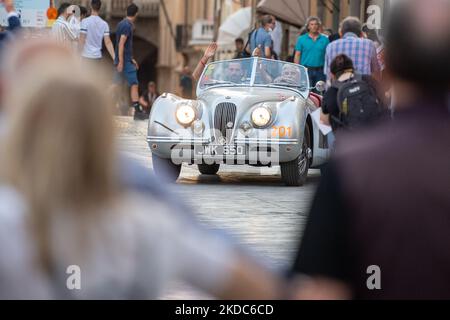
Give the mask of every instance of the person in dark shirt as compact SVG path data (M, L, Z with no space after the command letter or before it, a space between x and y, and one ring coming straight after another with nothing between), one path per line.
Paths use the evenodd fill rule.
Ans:
M338 104L338 87L334 85L329 88L326 92L323 99L322 108L321 120L324 124L332 126L334 133L342 126L337 122L340 116L340 112ZM336 57L332 62L330 66L332 84L335 84L336 82L343 83L355 77L355 69L352 61L348 56L341 54ZM361 75L362 81L366 82L377 94L379 101L383 101L383 96L381 92L378 88L377 82L370 76L366 75Z
M251 56L244 50L245 43L244 45L244 40L241 38L237 38L235 41L235 48L236 46L235 53L233 59L238 59L247 58Z
M159 93L157 92L156 83L152 81L151 80L148 84L147 89L148 90L144 91L140 98L140 103L143 107L145 112L149 115L153 104L159 96Z
M116 34L115 63L117 71L114 78L114 82L117 84L121 84L124 78L125 78L130 88L130 93L132 105L135 111L134 115L134 119L145 119L146 115L139 103L138 82L137 72L139 68L139 66L133 56L133 36L134 22L136 21L138 13L138 7L132 3L127 7L127 17L120 22L117 27Z
M180 76L180 83L181 93L182 97L188 99L192 99L193 95L193 82L194 84L193 78L191 74L191 72L188 66L185 66L181 75Z
M411 0L396 3L391 9L386 41L386 68L392 76L396 98L396 112L394 120L352 135L342 135L340 144L321 181L314 199L293 268L294 274L310 276L299 283L296 298L315 298L339 299L343 298L366 299L450 299L450 169L450 107L449 103L450 65L447 60L450 55L450 22L448 18L450 2L437 0L426 1ZM404 37L412 32L416 37Z

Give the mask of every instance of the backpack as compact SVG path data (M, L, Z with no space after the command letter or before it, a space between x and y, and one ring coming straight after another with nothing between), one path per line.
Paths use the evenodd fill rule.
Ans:
M356 74L354 77L344 82L337 81L331 86L338 89L337 98L337 102L339 109L339 118L333 117L333 120L341 127L349 129L352 129L366 126L378 120L382 115L382 104L377 95L376 89L367 81L364 80L361 75Z

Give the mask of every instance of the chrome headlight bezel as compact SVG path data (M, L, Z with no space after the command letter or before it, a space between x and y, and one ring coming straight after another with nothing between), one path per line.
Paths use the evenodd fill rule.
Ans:
M256 128L261 129L267 128L271 123L273 118L273 113L271 108L263 104L263 105L256 106L252 111L250 115L251 124ZM258 112L260 112L260 117L265 115L265 120L264 122L260 122L256 114Z
M188 127L192 125L195 120L197 120L198 116L198 111L194 103L190 102L181 102L177 107L175 113L175 118L179 124L183 126L184 127ZM182 116L186 117L183 120Z

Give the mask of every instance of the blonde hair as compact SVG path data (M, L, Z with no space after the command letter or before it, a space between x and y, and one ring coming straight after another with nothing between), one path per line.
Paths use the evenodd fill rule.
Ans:
M99 87L98 78L81 67L73 57L61 55L58 59L47 59L43 56L28 63L16 77L14 85L7 95L6 102L9 107L7 113L8 125L2 145L0 175L3 182L13 187L23 195L30 208L32 233L36 238L39 250L39 261L47 271L53 263L50 251L49 226L53 216L63 210L76 213L82 219L113 200L117 192L115 137L111 106L105 94Z

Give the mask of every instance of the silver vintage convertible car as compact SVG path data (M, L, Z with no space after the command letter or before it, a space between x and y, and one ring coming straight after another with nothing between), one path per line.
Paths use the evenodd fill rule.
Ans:
M280 61L257 58L242 59L216 62L207 65L199 81L197 89L197 100L186 100L172 94L163 94L153 105L149 121L147 141L151 150L155 174L167 176L174 180L178 179L182 163L196 164L201 174L217 174L221 164L263 166L271 166L280 165L282 179L288 186L302 186L307 178L309 168L317 168L326 162L329 156L327 137L321 133L311 114L320 107L320 97L310 92L307 69L299 65Z

